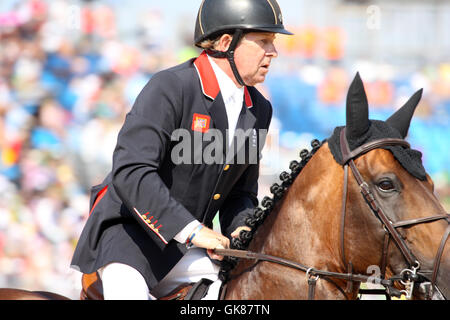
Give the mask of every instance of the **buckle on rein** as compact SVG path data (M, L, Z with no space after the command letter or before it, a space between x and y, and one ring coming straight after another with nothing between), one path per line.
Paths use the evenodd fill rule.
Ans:
M414 266L409 269L408 268L404 269L400 272L399 276L395 276L387 280L377 279L379 284L383 285L385 289L360 289L360 294L372 294L377 295L384 294L389 301L392 296L399 298L403 295L405 295L406 300L410 300L412 297L415 282L419 280L419 276L417 272L420 268L420 263L416 260ZM308 284L308 300L315 300L315 290L318 279L319 280L320 276L314 272L314 268L309 268L306 272L306 280ZM393 283L396 281L400 281L401 284L405 286L405 290L399 290L394 288Z
M386 297L391 297L393 296L399 298L404 295L407 300L411 300L413 292L415 283L419 280L420 277L417 272L420 268L420 263L416 260L414 266L410 269L406 268L401 271L399 275L390 278L386 280L381 280L380 283L385 287L385 291ZM394 287L394 281L398 281L406 288L403 290L399 290Z
M417 275L417 271L420 267L420 263L417 261L415 261L416 266L414 266L410 269L405 269L400 272L400 279L401 277L400 283L404 285L405 286L405 290L400 290L401 293L405 294L406 299L410 300L412 297L415 282L419 279L419 276ZM406 278L406 281L402 280Z
M314 300L315 294L315 289L318 278L319 280L319 275L314 275L312 274L313 268L309 268L306 272L306 280L308 284L308 300Z

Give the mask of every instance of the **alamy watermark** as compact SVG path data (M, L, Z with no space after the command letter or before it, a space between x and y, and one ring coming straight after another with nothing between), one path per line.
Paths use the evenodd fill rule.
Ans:
M366 12L368 16L367 17L366 25L369 30L380 30L381 26L381 9L379 6L375 5L371 5L367 7Z
M175 144L172 149L171 154L171 160L175 165L186 164L205 164L209 165L216 164L257 164L261 157L261 152L269 130L263 129L258 130L253 128L246 130L239 128L235 129L235 134L232 141L229 140L228 130L223 134L221 130L213 128L204 133L181 128L176 130L172 133L171 140Z
M367 274L370 274L369 279L368 277L367 283L379 285L381 282L381 271L379 266L375 265L370 265L367 269Z
M81 7L77 5L69 5L66 10L66 14L67 18L66 23L66 29L71 30L81 30Z

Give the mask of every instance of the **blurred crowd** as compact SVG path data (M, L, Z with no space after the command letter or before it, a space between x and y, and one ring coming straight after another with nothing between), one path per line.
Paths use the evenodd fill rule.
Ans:
M155 70L177 63L177 57L145 41L145 30L140 30L143 39L138 48L120 42L116 35L113 12L106 6L88 6L71 8L67 2L22 1L13 11L0 13L0 244L0 286L53 291L76 299L80 286L78 273L69 269L74 247L87 217L90 187L100 182L111 168L112 154L118 131L134 99ZM71 26L65 19L72 9L76 19Z
M80 275L69 267L75 245L88 214L90 188L101 181L110 169L117 134L136 96L155 71L177 64L199 53L188 45L175 50L152 38L157 24L142 23L136 30L136 41L131 44L121 40L114 11L106 5L85 4L73 7L66 1L29 0L18 2L14 9L0 14L0 286L51 291L76 299L80 289ZM274 162L268 153L261 181L261 196L268 194L267 188L279 172L287 169L289 161L298 158L298 152L314 138L325 139L334 127L345 122L343 105L353 69L380 69L365 63L348 68L342 60L345 55L339 45L339 31L331 30L326 65L315 63L311 30L303 28L294 40L280 40L280 61L275 63L270 77L261 89L272 101L275 117L272 130L280 130L271 147L279 149ZM450 105L450 64L441 64L398 78L391 65L384 68L393 76L366 78L369 97L376 107L375 115L386 117L419 86L428 91L411 134L414 146L423 148L426 167L438 181L438 191L445 202L450 197L449 184L448 124Z

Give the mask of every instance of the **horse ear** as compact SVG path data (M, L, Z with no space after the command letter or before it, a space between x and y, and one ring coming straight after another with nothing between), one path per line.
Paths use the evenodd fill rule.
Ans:
M423 90L424 89L420 89L398 110L388 119L386 121L387 124L396 129L397 129L403 138L407 136L411 120L415 110L422 96Z
M363 83L360 76L358 71L349 88L347 96L346 107L346 136L349 141L352 137L357 138L364 134L369 128L369 114L367 97L365 92Z

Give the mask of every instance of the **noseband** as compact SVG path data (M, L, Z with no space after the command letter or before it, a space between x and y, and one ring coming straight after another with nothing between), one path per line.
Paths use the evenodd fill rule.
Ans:
M409 227L424 223L428 223L443 219L450 223L450 216L446 213L433 216L396 222L392 222L382 209L376 197L371 191L366 181L365 181L354 163L354 159L372 150L388 146L400 146L410 148L409 143L402 139L387 138L371 141L351 151L349 147L344 128L340 134L340 144L342 156L342 164L344 167L344 188L342 200L341 223L341 248L342 258L345 264L348 265L351 273L351 262L347 263L345 252L344 239L347 194L348 188L348 168L349 166L360 188L361 193L375 215L382 223L385 233L383 248L381 268L382 279L385 278L389 240L392 238L410 267L403 270L400 274L401 281L406 286L407 290L403 292L409 299L412 295L414 282L418 280L418 274L422 275L429 272L423 271L416 273L420 268L420 263L411 251L397 229L401 227ZM434 288L436 283L441 258L450 232L450 224L444 234L434 260L431 283L431 292ZM432 292L427 294L431 298Z
M348 273L341 273L315 269L294 261L271 255L242 250L226 249L215 249L215 254L259 261L266 261L282 265L305 272L309 288L308 299L314 299L316 282L320 277L332 283L347 299L346 292L331 279L339 279L347 281L347 292L352 292L352 282L366 282L373 281L373 276L362 275L353 273L351 261L347 263L344 244L344 235L348 186L348 168L350 168L360 188L361 193L375 215L382 223L385 233L383 248L381 269L382 277L376 280L385 287L387 291L359 289L362 294L384 294L389 300L391 296L399 296L404 293L407 298L411 298L415 282L419 282L419 276L428 273L432 273L431 288L427 298L431 298L438 274L441 259L450 231L450 215L445 213L429 217L415 219L396 222L390 220L381 207L375 195L373 194L354 163L354 159L372 150L388 146L402 146L410 149L410 144L402 139L388 138L371 141L351 151L347 141L344 128L340 134L340 141L342 157L342 164L344 168L344 182L341 215L341 252L344 265L348 266ZM446 220L449 224L445 232L435 257L432 271L419 271L420 263L411 251L403 238L396 229L413 226L420 224L433 222L438 220ZM389 239L392 238L407 262L409 268L403 269L399 275L394 276L389 279L385 279ZM400 281L407 290L398 290L394 288L394 281ZM222 290L224 296L225 290Z

